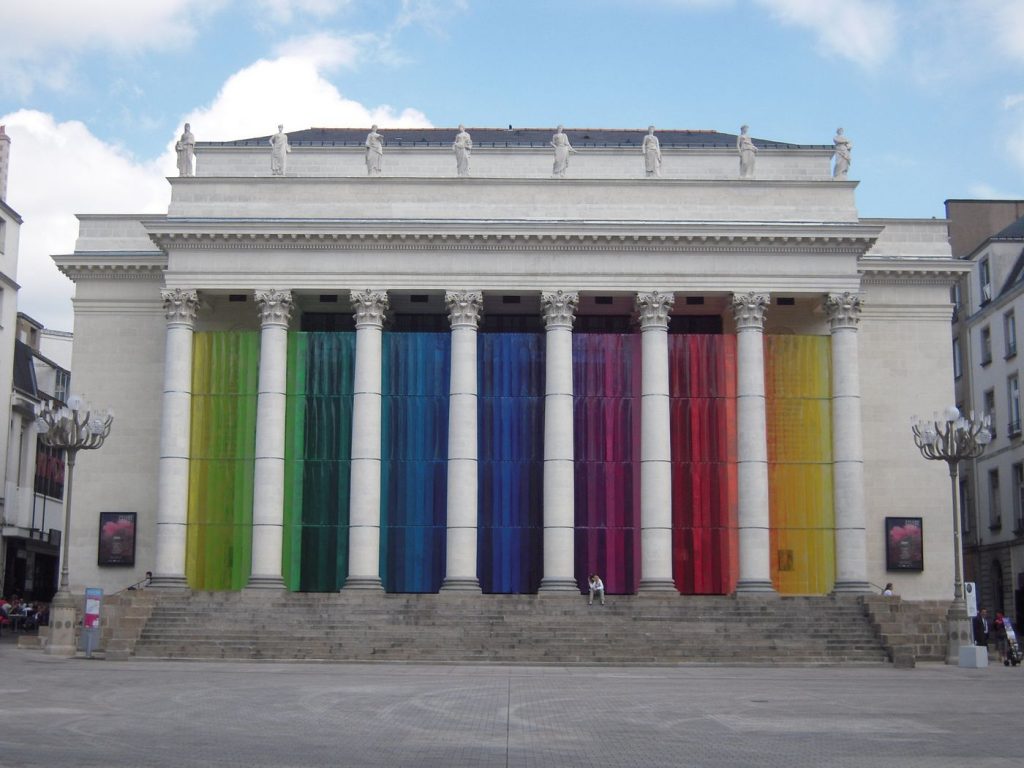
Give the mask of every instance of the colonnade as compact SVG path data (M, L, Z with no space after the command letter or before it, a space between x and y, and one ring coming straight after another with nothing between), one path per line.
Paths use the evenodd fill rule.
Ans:
M543 497L543 574L540 592L578 591L574 565L574 485L572 330L579 298L577 291L557 290L540 294L546 337ZM763 331L768 294L750 292L731 296L737 336L737 447L739 575L737 593L772 593L769 535L769 495ZM382 333L389 302L386 290L365 289L351 292L356 328L349 521L349 572L344 589L380 589ZM642 336L640 471L641 592L673 590L672 558L668 327L675 296L654 291L637 294L635 304ZM477 329L484 299L480 291L460 290L445 293L452 331L448 445L447 556L442 590L480 590L477 574ZM288 290L260 290L253 294L260 312L261 338L255 453L251 588L284 588L281 564L284 516L285 392L288 324L293 300ZM824 298L832 336L832 402L836 575L835 591L867 592L863 468L857 334L861 303L857 294L835 293ZM162 291L167 328L158 493L156 569L154 587L184 587L188 503L192 343L199 300L196 290L175 289Z

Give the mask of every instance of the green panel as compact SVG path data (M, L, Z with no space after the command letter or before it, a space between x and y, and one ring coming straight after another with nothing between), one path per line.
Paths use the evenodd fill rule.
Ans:
M259 337L256 331L240 332L199 332L194 335L186 577L191 588L203 590L236 590L244 587L250 577L254 454L259 350Z
M294 333L289 335L288 420L286 427L285 578L290 590L328 592L339 590L347 576L351 430L353 392L355 334L350 332Z

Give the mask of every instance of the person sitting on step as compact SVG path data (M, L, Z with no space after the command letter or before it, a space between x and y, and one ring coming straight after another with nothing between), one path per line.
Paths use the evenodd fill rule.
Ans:
M596 572L589 577L589 598L588 605L592 605L595 594L598 594L601 606L605 604L604 589L604 585L601 579Z

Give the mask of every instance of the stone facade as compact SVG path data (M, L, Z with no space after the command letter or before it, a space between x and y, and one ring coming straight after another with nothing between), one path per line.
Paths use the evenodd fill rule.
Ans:
M287 331L309 330L312 317L344 317L355 338L346 586L387 587L384 548L397 546L381 511L396 493L382 473L381 430L386 429L389 322L450 329L444 384L448 497L436 510L447 523L446 585L479 590L473 571L474 512L461 477L476 464L474 429L473 338L523 322L544 339L543 498L536 535L544 542L539 589L579 589L582 503L578 474L592 452L580 433L577 334L622 324L638 309L642 320L634 395L642 413L665 411L668 343L680 328L704 328L735 340L735 367L725 385L736 403L737 484L721 486L737 510L737 526L726 533L734 582L718 590L777 591L779 569L800 568L808 555L799 545L777 544L772 522L785 511L776 474L778 439L799 441L801 430L828 429L827 464L819 473L832 526L814 533L826 554L824 588L862 591L890 580L908 600L941 600L952 595L950 503L944 470L920 459L907 426L912 412L945 407L952 399L948 288L962 267L951 259L942 221L860 219L855 206L856 183L831 179L828 147L759 147L757 179L737 179L735 149L663 145L662 177L645 179L639 145L588 147L569 131L577 150L565 178L551 179L549 149L528 146L488 147L474 136L472 178L456 177L450 147L387 147L383 175L367 177L358 147L305 146L293 136L287 176L269 177L267 147L197 144L197 176L171 179L172 199L166 216L82 216L75 253L54 259L76 283L76 385L92 402L116 407L118 423L103 449L81 458L72 543L72 586L118 588L151 570L167 585L184 584L191 533L156 534L194 513L197 476L172 469L189 437L181 399L191 365L166 345L187 343L163 312L166 291L196 291L195 333L261 330L255 304L269 291L289 291L292 313L277 313L273 332L262 326L250 586L279 585L290 516L278 467L280 440L288 435ZM672 445L681 423L637 417L636 495L626 561L636 574L635 590L679 588L678 521L667 510L680 491ZM788 439L769 432L781 417L769 346L783 337L816 337L821 380L830 381L824 428L793 423ZM95 566L95 516L110 509L139 511L139 545L134 573L117 572ZM924 572L886 573L883 518L906 515L924 518Z

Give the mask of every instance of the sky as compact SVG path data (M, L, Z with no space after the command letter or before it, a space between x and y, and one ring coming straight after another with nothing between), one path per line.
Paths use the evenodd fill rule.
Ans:
M746 123L755 138L803 144L829 144L839 125L854 144L850 178L859 181L857 204L862 217L943 217L946 198L1024 198L1024 0L152 0L0 0L0 120L13 140L6 202L22 215L19 310L56 330L72 330L72 283L58 273L49 256L73 252L79 213L152 213L166 210L174 167L173 142L188 121L197 140L230 140L312 127L431 126L614 128L706 129L735 134Z

